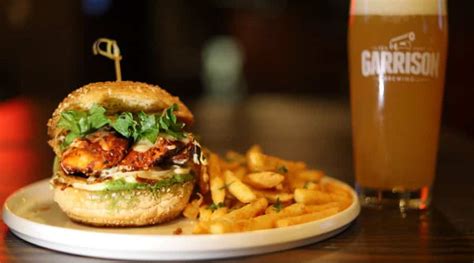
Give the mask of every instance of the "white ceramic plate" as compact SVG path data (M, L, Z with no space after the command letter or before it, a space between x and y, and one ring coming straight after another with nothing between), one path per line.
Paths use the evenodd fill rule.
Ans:
M96 228L77 224L69 220L52 200L52 192L49 187L48 180L43 180L30 185L19 190L10 196L4 204L3 213L3 219L13 233L19 237L31 243L54 250L80 255L106 258L136 260L179 260L224 258L258 254L288 249L313 243L326 239L341 232L356 218L360 211L360 207L355 192L348 186L337 180L327 178L343 185L351 191L354 201L350 207L335 215L324 219L290 227L249 232L218 235L190 235L194 223L190 220L184 219L178 219L166 224L157 226L134 228ZM172 234L179 226L184 232L180 235Z

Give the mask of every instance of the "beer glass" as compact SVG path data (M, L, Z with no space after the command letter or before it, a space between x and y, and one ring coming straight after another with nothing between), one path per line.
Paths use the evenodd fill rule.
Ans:
M362 205L380 207L396 206L402 209L424 209L429 205L431 198L431 186L434 180L442 100L443 95L448 41L446 0L351 0L348 42L353 143L356 185Z

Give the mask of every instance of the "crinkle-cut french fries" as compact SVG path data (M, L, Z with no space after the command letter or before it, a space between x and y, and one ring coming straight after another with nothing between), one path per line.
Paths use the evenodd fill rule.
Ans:
M286 170L290 173L300 172L306 169L306 164L303 162L298 162L285 160L272 156L266 155L262 153L261 148L253 146L247 153L246 156L247 161L247 165L250 171L254 172L265 171L273 171Z
M232 171L228 170L227 169L224 173L225 183L226 186L228 191L236 198L241 202L244 203L249 203L255 200L257 196L253 192L250 187L246 185L234 175Z
M245 155L234 152L228 152L224 159L213 153L208 154L208 168L209 180L207 188L211 190L204 196L190 202L183 213L186 217L198 220L193 231L194 234L218 234L256 230L290 226L324 218L344 210L352 204L352 196L349 190L336 183L321 180L325 176L322 171L307 169L305 163L285 160L264 154L260 146L256 145L250 148Z
M220 165L219 157L215 154L211 153L209 157L208 166L209 166L210 186L211 196L214 203L216 204L223 203L225 198L225 184Z
M282 174L277 173L273 172L254 172L254 173L247 174L249 175L243 177L243 181L253 187L261 189L268 189L273 188L277 186L282 183L285 178Z

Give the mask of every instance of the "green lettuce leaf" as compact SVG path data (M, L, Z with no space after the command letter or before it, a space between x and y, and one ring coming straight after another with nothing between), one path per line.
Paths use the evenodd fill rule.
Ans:
M108 125L113 128L116 132L128 139L135 141L142 139L148 140L152 143L155 143L160 133L167 134L177 139L185 138L184 127L184 123L179 122L174 112L178 110L178 106L174 104L163 111L161 115L147 114L143 112L136 113L126 112L122 112L121 114L108 117L105 108L94 104L88 112L73 110L68 110L61 113L61 117L58 123L58 127L65 129L68 133L63 141L62 148L65 149L74 139L83 137L103 127Z
M123 112L116 118L114 122L111 123L112 128L113 128L119 133L125 137L128 138L133 137L134 133L136 132L136 128L137 124L136 121L134 121L132 113L128 112Z
M96 105L95 105L90 109L89 113L88 120L90 124L90 127L94 129L98 129L106 125L110 122L106 115L105 116L106 110L106 109L100 106Z

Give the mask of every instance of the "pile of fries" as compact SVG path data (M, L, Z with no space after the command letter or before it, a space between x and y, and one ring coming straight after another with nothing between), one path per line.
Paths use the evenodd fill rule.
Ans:
M284 227L320 219L333 215L347 208L352 202L352 196L348 190L332 182L321 182L324 175L321 171L307 169L305 163L285 160L264 154L260 146L256 145L249 149L245 155L229 151L223 159L214 153L208 153L208 170L210 191L204 196L198 193L196 198L189 203L183 213L185 217L197 220L197 224L193 230L193 234L218 234Z

